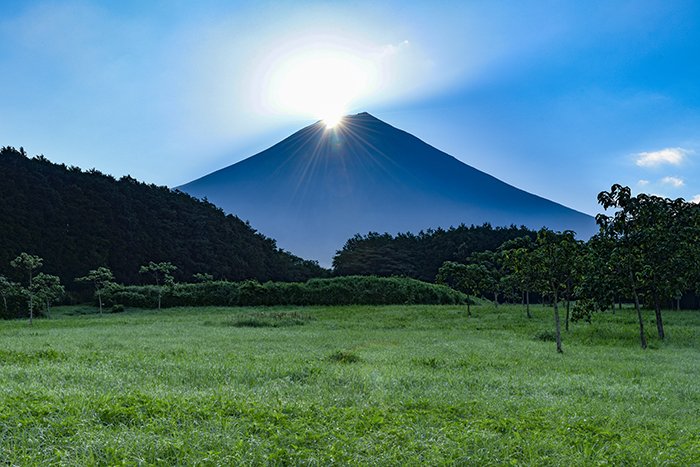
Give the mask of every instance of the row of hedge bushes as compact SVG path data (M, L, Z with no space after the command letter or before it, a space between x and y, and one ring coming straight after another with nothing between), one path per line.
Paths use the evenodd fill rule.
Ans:
M306 282L269 282L261 283L252 280L240 282L217 281L202 283L178 283L160 288L156 286L132 286L114 285L103 293L104 304L146 308L157 308L159 290L162 294L162 307L183 306L222 306L297 305L341 305L364 304L372 305L395 304L451 304L466 303L466 296L445 286L432 284L408 278L364 276L347 276L327 279L312 279Z

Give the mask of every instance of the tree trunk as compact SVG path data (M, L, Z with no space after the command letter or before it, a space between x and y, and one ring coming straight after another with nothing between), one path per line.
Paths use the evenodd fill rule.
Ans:
M565 325L565 329L568 333L569 329L570 313L570 301L567 297L566 304L566 312Z
M30 319L29 324L33 326L33 297L31 293L32 279L32 273L30 269L29 276L29 285L28 289L29 293L29 303Z
M526 293L526 310L527 316L530 320L532 317L532 315L530 311L530 305L529 294L529 290L527 290Z
M645 335L644 330L643 319L640 307L638 294L634 285L634 281L633 276L630 270L630 276L632 287L635 303L635 307L637 312L639 325L640 335L640 342L643 349L647 349L647 344Z
M158 311L162 310L161 309L161 300L162 292L159 288L158 295Z
M639 325L640 333L640 342L643 349L647 349L647 344L644 331L643 319L640 308L638 295L635 289L634 293L635 305L638 316Z
M560 320L558 308L558 297L555 291L553 305L555 325L556 331L556 348L558 353L563 353L561 339L561 333Z
M467 314L469 318L471 315L470 308L470 304L471 300L470 295L467 294Z
M2 295L4 307L5 314L7 314L8 308L6 295Z
M498 306L498 292L494 292L494 304L497 309Z
M103 306L101 298L101 294L99 289L97 289L97 293L99 305L99 312L100 316L102 316L103 310Z
M655 313L657 330L659 338L663 340L665 337L661 312L660 302L659 302L658 298L655 298Z

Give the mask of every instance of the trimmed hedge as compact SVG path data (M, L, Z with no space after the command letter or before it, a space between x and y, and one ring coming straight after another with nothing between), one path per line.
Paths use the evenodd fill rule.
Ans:
M312 279L306 282L271 282L261 283L251 280L240 282L221 281L202 283L179 283L169 287L162 287L162 307L183 306L207 306L342 305L363 304L374 305L397 304L453 304L466 303L466 296L445 286L432 284L403 277L347 276L327 279ZM120 305L144 308L157 308L159 287L155 286L130 286L116 285L103 293L103 301L108 305Z

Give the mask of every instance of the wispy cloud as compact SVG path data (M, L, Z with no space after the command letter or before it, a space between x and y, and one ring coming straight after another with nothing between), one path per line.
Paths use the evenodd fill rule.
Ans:
M645 186L649 185L650 181L645 179L641 179L638 181L638 185L641 186Z
M667 148L656 151L648 152L642 152L637 154L636 165L643 167L654 167L665 164L675 165L677 166L682 164L688 155L692 153L690 150L678 147L674 148Z
M700 194L696 194L690 201L690 202L698 204L700 204Z
M384 45L381 49L380 56L387 56L394 55L398 53L403 49L409 47L410 43L408 40L404 40L396 44L390 44Z
M684 186L685 184L684 180L680 178L671 176L667 176L662 178L660 182L664 185L669 185L678 188Z

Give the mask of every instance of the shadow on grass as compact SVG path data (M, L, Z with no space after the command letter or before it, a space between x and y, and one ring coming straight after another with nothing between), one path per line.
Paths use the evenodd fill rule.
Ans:
M223 326L229 326L245 328L284 327L301 326L306 324L313 320L310 315L296 311L283 312L264 312L260 312L246 313L236 317L234 319L221 322L205 322L206 325Z

